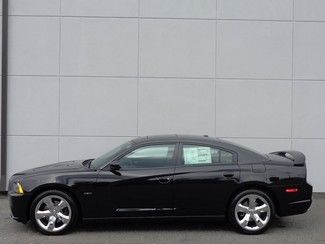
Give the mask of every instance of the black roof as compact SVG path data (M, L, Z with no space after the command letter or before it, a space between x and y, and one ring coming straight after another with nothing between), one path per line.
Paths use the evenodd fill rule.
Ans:
M210 137L206 135L187 135L171 134L167 134L165 135L153 135L149 136L139 137L133 140L131 140L135 143L157 141L178 141L176 140L189 141L208 142L218 142L216 141L222 142L220 141L225 142L222 140L214 137Z

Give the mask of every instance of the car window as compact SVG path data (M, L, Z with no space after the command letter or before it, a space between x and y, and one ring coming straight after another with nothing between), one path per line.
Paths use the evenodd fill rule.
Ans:
M223 150L207 146L193 145L183 145L183 154L182 152L183 157L183 161L184 165L191 165L208 164L227 163L231 163L234 161L234 157L233 153Z
M174 143L169 145L155 145L142 147L135 150L125 156L119 160L119 163L122 168L142 168L159 167L163 167L171 165L175 147Z
M131 147L133 145L129 142L127 142L115 148L101 156L92 161L90 165L90 168L95 169L99 168L103 166L109 162L121 152Z

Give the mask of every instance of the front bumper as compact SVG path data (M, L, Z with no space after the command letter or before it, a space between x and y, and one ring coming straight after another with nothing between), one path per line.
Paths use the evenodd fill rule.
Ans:
M19 222L25 223L28 222L29 218L29 208L30 198L29 194L19 195L21 194L12 193L8 193L8 197L11 210L11 218Z
M279 186L275 187L272 189L276 196L277 200L276 209L277 207L277 215L282 216L296 215L305 213L310 207L312 203L312 191L313 189L311 185L310 185L306 182L307 183L297 185L289 186ZM289 187L293 187L298 188L298 192L290 193L288 193L284 190Z

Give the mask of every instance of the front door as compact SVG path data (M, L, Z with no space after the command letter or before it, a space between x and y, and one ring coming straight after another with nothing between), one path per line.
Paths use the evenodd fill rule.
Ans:
M111 168L103 170L99 173L98 184L102 190L106 197L106 208L105 217L131 217L144 216L167 215L174 211L172 186L173 182L174 172L176 157L176 143L168 143L166 144L145 145L132 149L127 153L119 158L114 163L120 166L118 170L111 170Z
M173 186L175 193L175 199L176 215L192 215L196 216L201 215L223 215L226 209L227 201L239 182L239 166L238 168L236 153L223 149L208 145L200 144L187 144L183 144L180 149L181 152L178 164L175 169L175 174Z

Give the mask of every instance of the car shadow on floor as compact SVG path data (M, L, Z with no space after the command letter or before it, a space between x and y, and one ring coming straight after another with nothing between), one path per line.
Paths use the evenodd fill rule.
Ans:
M92 233L99 232L132 232L136 231L141 232L168 231L190 231L209 232L213 231L228 232L236 233L234 229L227 221L223 220L165 220L149 220L130 220L98 221L94 221L83 223L78 224L72 232L88 232ZM278 229L286 228L290 228L291 223L284 218L275 218L268 232ZM23 227L33 232L37 232L30 221Z
M148 232L153 231L225 231L229 231L233 232L234 228L225 220L160 220L131 220L125 221L118 220L120 221L90 222L80 224L76 227L76 231L85 232L83 231L92 232L111 231L115 232L136 231ZM286 228L286 220L279 218L275 218L270 228L271 229Z

